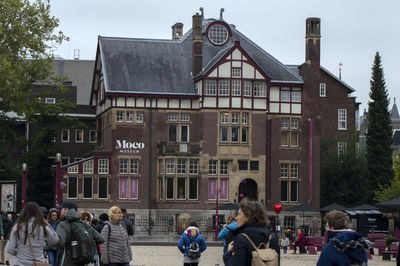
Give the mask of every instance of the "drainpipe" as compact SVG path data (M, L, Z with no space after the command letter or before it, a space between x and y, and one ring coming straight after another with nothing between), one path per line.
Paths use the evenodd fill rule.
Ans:
M313 134L312 130L313 126L313 122L312 119L309 119L309 197L308 202L311 203L312 201L312 161L312 140Z
M148 234L151 235L152 225L151 221L152 221L151 213L152 207L151 203L152 197L152 176L153 178L152 171L152 162L153 164L152 147L153 136L152 129L152 106L153 98L150 98L150 102L149 123L149 152L148 157L149 155L148 174Z
M272 143L271 136L272 130L271 132L272 122L271 117L267 117L268 121L267 126L268 126L267 133L268 131L267 138L267 151L268 155L267 164L267 172L268 188L267 203L270 203L271 199L271 176L271 159L272 151L271 153L272 147Z

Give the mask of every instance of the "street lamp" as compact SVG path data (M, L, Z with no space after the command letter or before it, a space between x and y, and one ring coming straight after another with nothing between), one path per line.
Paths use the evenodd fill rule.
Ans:
M24 163L22 165L22 210L25 207L26 203L26 177L27 165L28 164Z
M215 189L216 197L216 210L215 227L215 241L217 241L219 230L219 225L218 208L218 196L220 192L220 189L218 188Z
M56 208L59 209L61 205L61 186L60 188L61 182L61 155L62 154L58 153L56 155L56 193L55 197L56 201Z

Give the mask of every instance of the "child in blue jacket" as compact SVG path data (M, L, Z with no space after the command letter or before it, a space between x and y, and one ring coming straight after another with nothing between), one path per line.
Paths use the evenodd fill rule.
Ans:
M197 222L193 221L191 221L188 228L184 231L180 238L178 242L178 246L179 250L184 254L183 260L184 266L196 266L198 265L200 261L200 257L196 258L190 258L188 255L189 250L191 242L193 241L197 242L198 245L201 253L205 250L207 249L206 244L201 234L200 233Z

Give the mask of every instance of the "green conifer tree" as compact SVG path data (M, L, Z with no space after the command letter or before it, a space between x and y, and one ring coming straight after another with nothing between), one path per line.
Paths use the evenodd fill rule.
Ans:
M368 171L367 182L367 198L372 200L375 190L380 186L386 186L392 179L394 174L393 170L392 153L392 129L389 108L389 101L384 78L383 69L381 65L381 58L378 51L375 56L374 63L372 67L372 75L370 83L370 100L368 104L368 122L366 143L367 149L366 155Z

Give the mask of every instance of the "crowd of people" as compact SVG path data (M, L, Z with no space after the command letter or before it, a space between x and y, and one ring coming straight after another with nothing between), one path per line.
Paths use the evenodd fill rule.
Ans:
M47 210L34 202L28 202L14 223L12 215L4 216L0 221L0 264L10 265L10 255L15 256L15 265L31 265L35 262L47 263L53 266L57 265L66 266L89 265L129 266L133 258L129 235L133 235L133 224L126 216L126 210L115 206L111 207L107 213L102 213L97 221L89 211L78 211L78 205L72 200L67 200L62 203L60 212L56 209ZM305 245L306 238L302 229L298 231L297 239L291 230L286 230L280 238L268 229L269 222L264 206L260 203L244 199L240 202L237 217L230 216L218 235L218 240L223 240L223 251L221 255L226 266L258 265L255 261L264 262L268 260L269 265L280 265L280 253L282 248L284 255L293 245L293 252L301 252ZM316 266L344 265L367 265L367 258L365 250L369 248L367 243L360 234L350 229L350 220L347 214L340 211L331 211L325 217L328 243L323 249ZM207 248L206 243L195 220L190 220L188 226L182 234L177 244L179 251L183 254L183 266L196 266L200 263L201 255Z

